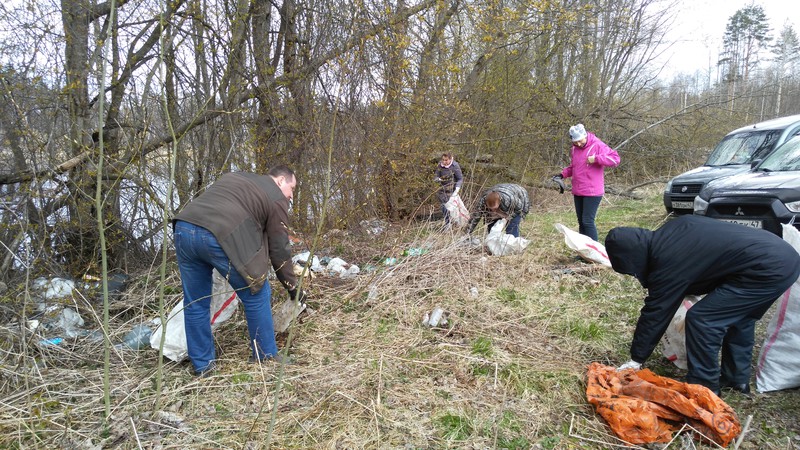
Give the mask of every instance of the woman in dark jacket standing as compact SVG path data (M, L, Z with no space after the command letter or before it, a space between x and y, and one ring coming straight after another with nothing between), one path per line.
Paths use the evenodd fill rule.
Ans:
M463 182L463 175L459 164L455 161L452 153L444 152L435 172L435 179L441 185L437 193L437 197L441 204L441 209L446 227L450 222L449 213L445 206L451 196L456 195L459 191Z

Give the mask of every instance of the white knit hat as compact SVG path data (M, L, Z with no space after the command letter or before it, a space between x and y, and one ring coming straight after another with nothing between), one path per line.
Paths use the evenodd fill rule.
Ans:
M587 133L585 129L584 125L580 123L569 128L569 133L570 137L573 142L579 141L587 137Z

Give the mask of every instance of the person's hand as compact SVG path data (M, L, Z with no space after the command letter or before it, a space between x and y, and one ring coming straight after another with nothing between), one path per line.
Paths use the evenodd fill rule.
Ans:
M295 289L288 290L289 297L293 300L296 299L301 305L306 303L306 295L304 291L296 289Z
M560 173L553 175L552 178L553 180L560 179L558 180L563 179L563 175Z
M631 360L629 360L629 361L623 364L616 369L617 371L621 371L625 370L630 369L638 370L641 369L641 363Z
M441 182L441 178L439 177L435 177L434 180L434 182Z
M595 155L592 155L587 158L587 162L590 164L594 164L595 162Z

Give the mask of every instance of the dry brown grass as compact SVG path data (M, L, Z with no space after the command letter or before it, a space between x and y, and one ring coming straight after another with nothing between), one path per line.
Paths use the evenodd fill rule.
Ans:
M362 273L353 279L319 276L309 285L311 313L303 315L279 341L289 347L292 364L249 364L246 325L240 311L217 331L218 369L209 379L192 376L188 363L164 363L162 392L155 392L157 351L112 351L110 367L112 416L108 426L104 422L102 345L81 337L56 346L37 346L39 335L20 341L20 327L3 327L3 354L0 360L1 428L0 446L24 448L607 448L618 443L586 402L583 381L586 365L593 360L614 364L624 359L641 292L631 281L605 270L574 261L551 223L559 221L573 227L570 197L544 192L534 197L536 204L521 230L533 242L523 255L497 257L464 247L457 234L435 232L436 223L391 228L378 237L332 234L323 239L318 255L339 256L362 267ZM113 307L113 343L135 324L155 316L156 275L144 273ZM447 326L432 329L420 324L424 314L439 305L450 314ZM100 306L77 295L72 303L86 319L99 315ZM614 198L604 209L632 208L640 203ZM401 257L402 250L413 247L428 249L422 256ZM379 265L384 256L397 256L400 262L392 267ZM169 307L181 298L177 292L167 296ZM173 273L167 285L181 286ZM548 214L536 212L546 203Z

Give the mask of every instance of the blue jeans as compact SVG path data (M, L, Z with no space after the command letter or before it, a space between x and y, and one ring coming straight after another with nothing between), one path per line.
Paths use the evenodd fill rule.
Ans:
M595 223L595 217L602 199L602 196L582 196L574 195L574 201L579 228L579 233L589 237L596 241L598 240L598 235Z
M506 234L510 234L515 237L519 237L519 226L522 219L522 215L515 215L509 222L508 220L505 230ZM489 233L494 225L499 219L495 219L487 224L487 229Z
M249 334L253 358L263 359L275 356L278 352L275 339L271 309L271 289L268 282L255 294L250 293L249 285L233 266L214 235L206 229L187 222L176 221L174 229L174 241L184 296L184 320L188 349L188 355L196 372L200 373L207 369L215 358L215 351L210 312L212 288L213 283L212 270L216 269L236 291L244 308Z

